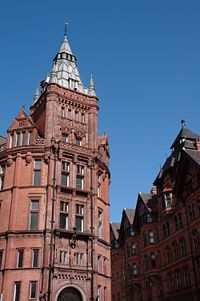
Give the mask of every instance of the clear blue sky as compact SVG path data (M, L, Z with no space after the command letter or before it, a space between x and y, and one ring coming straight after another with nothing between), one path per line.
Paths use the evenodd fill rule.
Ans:
M0 54L1 60L0 77L1 99L0 122L0 134L5 135L8 127L24 103L27 113L32 101L36 85L44 78L51 68L52 60L58 49L63 38L65 20L69 22L68 35L71 47L78 60L78 65L84 84L87 85L90 73L93 73L100 106L99 121L99 134L106 130L109 135L111 154L110 166L112 177L110 191L111 213L111 221L120 221L122 208L134 208L138 192L149 192L160 167L170 152L170 147L180 128L180 122L183 117L186 121L187 127L196 132L200 133L199 111L200 107L200 0L95 0L78 0L74 1L64 0L55 1L51 0L18 0L2 1L0 3L0 35L1 41Z

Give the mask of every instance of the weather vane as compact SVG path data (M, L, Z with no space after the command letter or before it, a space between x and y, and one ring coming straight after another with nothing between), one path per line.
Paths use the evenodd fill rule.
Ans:
M67 36L67 28L69 24L70 23L66 22L64 23L65 27L65 36Z

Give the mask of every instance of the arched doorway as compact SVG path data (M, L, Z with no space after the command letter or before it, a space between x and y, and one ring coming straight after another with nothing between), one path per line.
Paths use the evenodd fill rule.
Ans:
M60 293L58 297L57 301L83 301L83 299L80 292L76 289L72 287L68 287L64 289L60 292Z

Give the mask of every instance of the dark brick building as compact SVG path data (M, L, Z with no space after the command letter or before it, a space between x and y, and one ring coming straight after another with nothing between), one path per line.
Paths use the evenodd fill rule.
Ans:
M172 151L159 173L154 183L154 186L150 194L139 193L135 210L131 209L124 209L122 215L122 219L120 224L115 223L111 224L112 262L112 301L153 301L158 300L173 301L200 300L200 136L187 129L182 121L182 128L171 147Z
M98 102L92 77L88 87L84 87L80 77L76 62L76 58L71 50L65 33L63 42L53 61L52 69L48 77L41 84L41 93L37 90L28 115L23 107L8 129L7 137L0 137L0 301L20 301L35 300L62 301L111 300L110 261L109 196L110 173L108 168L109 154L108 138L106 134L98 137Z

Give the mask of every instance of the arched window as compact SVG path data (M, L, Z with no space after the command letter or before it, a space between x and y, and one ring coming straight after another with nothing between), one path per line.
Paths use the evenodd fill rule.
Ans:
M58 297L57 301L83 301L83 299L80 292L76 289L71 287L67 288L64 288L66 289L62 290Z
M137 276L138 274L137 264L136 266L135 262L132 267L133 276Z
M172 248L173 254L174 259L177 259L179 255L179 251L178 244L175 240L172 244Z
M154 236L154 232L151 230L149 230L149 243L152 244L155 242Z
M191 286L190 275L189 269L186 265L183 269L184 281L185 288L186 287L190 287Z
M180 244L181 255L183 256L186 255L187 252L186 247L186 243L184 238L180 238L179 242Z
M175 271L176 283L176 287L178 290L181 289L182 285L182 275L180 270L179 269Z
M170 262L172 258L171 257L171 251L170 246L166 246L165 248L166 262L169 263Z
M193 245L193 249L195 249L195 250L199 248L200 246L200 241L199 234L196 228L195 230L194 230L191 232L192 236Z
M151 253L150 257L151 267L151 268L155 268L156 266L156 254L155 253Z

